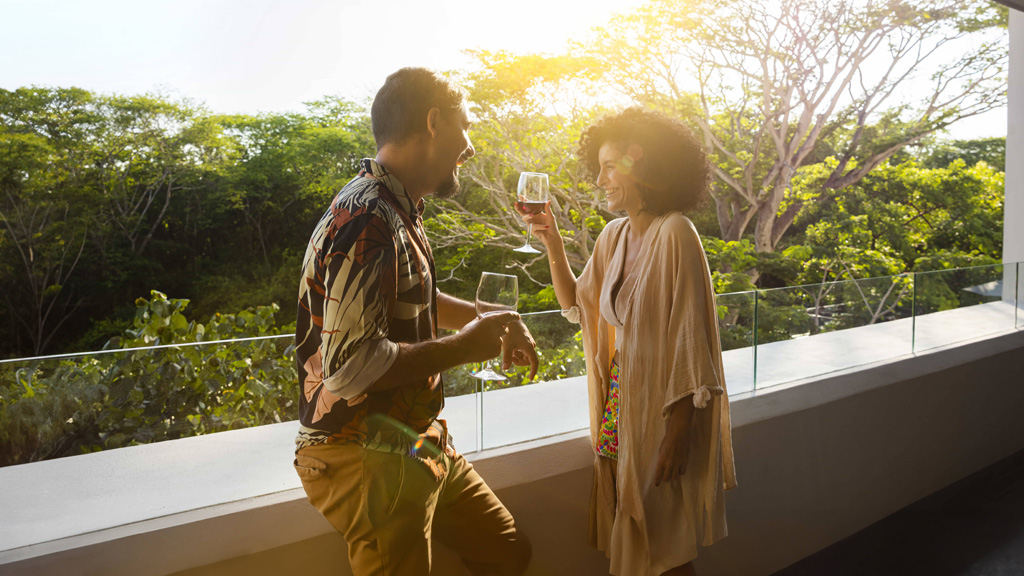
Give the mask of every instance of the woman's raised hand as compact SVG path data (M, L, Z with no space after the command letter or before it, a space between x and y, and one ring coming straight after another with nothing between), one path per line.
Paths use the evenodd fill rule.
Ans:
M514 206L516 211L527 225L532 224L532 234L543 242L549 249L552 241L561 242L562 240L552 213L550 202L548 202L543 211L533 214L526 210L518 202Z

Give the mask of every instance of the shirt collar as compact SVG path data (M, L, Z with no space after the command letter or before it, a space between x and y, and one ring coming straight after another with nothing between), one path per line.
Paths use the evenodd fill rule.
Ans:
M414 218L418 216L422 213L424 205L422 198L414 205L404 186L398 179L381 165L371 158L366 158L362 160L362 166L363 172L373 177L381 182L392 192L400 207L412 217Z

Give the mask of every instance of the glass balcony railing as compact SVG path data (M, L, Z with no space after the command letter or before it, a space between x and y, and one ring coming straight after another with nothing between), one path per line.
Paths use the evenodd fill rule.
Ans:
M756 388L762 388L887 359L912 352L912 326L906 320L912 317L914 278L910 275L844 281L757 291L756 313L757 325Z
M914 350L919 351L952 344L1006 329L1007 321L1012 326L1016 325L1016 274L1012 274L1012 282L1006 282L1004 272L1007 268L1016 272L1017 265L1005 265L982 266L921 273L915 275L914 294Z
M752 292L729 293L718 295L716 302L719 321L719 335L723 353L723 366L728 389L731 394L753 391L755 382L756 349L755 344L757 294Z
M296 419L299 390L291 335L284 335L0 361L0 466ZM716 301L726 380L730 394L745 393L1024 327L1021 278L1024 267L1019 263L955 269L718 295ZM555 311L522 314L537 343L541 366L536 378L528 381L525 367L508 371L506 382L480 382L471 375L476 366L461 366L444 373L446 404L443 413L458 449L466 453L588 428L584 358L578 328Z
M518 368L507 373L507 381L483 381L481 399L482 447L486 449L554 435L588 427L588 413L584 358L578 325L570 323L557 311L523 314L523 319L536 341L540 367L535 379L528 381L528 368Z
M292 347L294 337L289 335L99 351L71 355L0 361L0 466L128 446L297 419L298 387Z

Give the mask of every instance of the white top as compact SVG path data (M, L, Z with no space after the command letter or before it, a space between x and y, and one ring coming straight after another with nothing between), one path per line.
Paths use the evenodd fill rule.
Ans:
M637 267L633 266L628 275L625 274L626 254L628 247L628 225L623 227L615 240L614 257L620 258L622 263L613 279L615 283L611 291L602 294L600 302L600 312L604 320L615 329L615 352L621 351L625 328L624 321L627 306L637 282Z

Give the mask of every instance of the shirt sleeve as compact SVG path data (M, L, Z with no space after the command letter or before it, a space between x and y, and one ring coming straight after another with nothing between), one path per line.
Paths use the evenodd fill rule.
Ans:
M398 344L388 340L388 323L397 292L397 249L394 235L384 219L372 212L351 219L336 229L325 251L322 263L317 271L323 279L324 295L324 311L321 347L325 387L345 400L351 400L360 395L390 368L398 354Z

